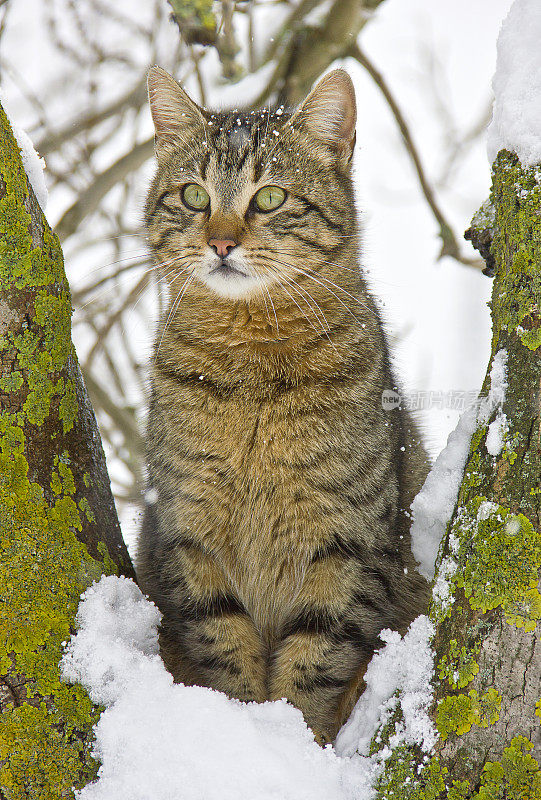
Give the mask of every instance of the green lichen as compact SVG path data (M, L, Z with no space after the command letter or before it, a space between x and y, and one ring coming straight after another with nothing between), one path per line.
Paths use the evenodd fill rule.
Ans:
M82 497L78 504L79 509L85 516L87 520L91 523L96 522L95 517L90 507L90 505L86 497Z
M52 297L53 302L49 303L44 292L39 292L36 297L36 310L35 323L31 329L17 334L8 332L5 338L8 344L15 352L18 369L17 374L25 378L28 385L28 392L23 411L29 421L40 426L48 416L54 400L58 400L60 417L63 423L64 434L72 428L77 414L77 403L73 381L57 375L67 367L68 358L73 355L73 346L69 337L71 312L71 302L66 290L60 298ZM21 388L24 383L20 380L10 391ZM69 346L62 342L62 337L68 337ZM55 330L54 334L49 331L50 325Z
M470 683L479 671L479 666L475 660L474 655L479 652L479 645L475 646L470 650L463 646L459 647L456 639L452 639L449 644L448 654L442 656L438 666L439 672L439 677L447 680L452 689L458 689L463 688Z
M98 542L97 549L102 559L103 567L103 571L107 574L118 574L118 567L111 557L109 551L106 546L103 542Z
M56 235L46 226L43 235L43 247L34 247L30 233L31 218L25 206L28 196L27 181L17 145L11 134L9 123L2 108L0 108L0 164L1 176L6 188L4 197L0 199L0 286L7 288L22 289L28 287L44 287L64 280L64 272L62 256Z
M26 382L28 390L23 410L26 420L37 425L43 424L53 406L57 404L65 433L72 428L78 411L72 379L61 376L74 352L70 334L72 309L70 295L64 272L62 254L57 238L50 230L45 220L42 220L42 247L34 246L31 233L31 216L27 210L28 202L27 181L17 147L4 112L0 108L0 175L5 187L5 193L0 199L0 286L7 296L21 290L30 290L27 300L33 296L33 315L18 332L8 331L3 337L3 350L10 350L17 367L10 377L3 377L2 387L3 391L18 391Z
M63 290L59 296L40 291L35 298L35 320L43 329L42 345L52 356L53 362L57 364L64 364L69 356L73 351L73 346L71 342L71 300L68 290Z
M541 202L541 186L538 180L538 167L522 168L516 154L503 151L495 162L493 200L497 210L491 251L497 263L507 265L504 274L500 275L492 298L493 320L493 342L497 343L503 330L517 334L524 346L535 351L541 344L541 311L538 300L541 296L541 233L539 223L539 209ZM515 249L510 256L508 243L513 241Z
M72 471L61 461L56 459L57 494L51 504L47 503L41 486L28 480L24 432L14 424L16 417L4 415L0 420L0 578L3 602L0 606L0 640L3 644L0 660L0 674L7 674L13 668L28 679L26 690L28 698L49 698L35 707L25 704L7 709L0 717L0 760L8 759L0 771L0 786L10 788L9 800L26 797L24 785L39 787L41 793L34 795L47 800L57 798L73 785L78 786L83 771L89 778L96 773L87 745L88 733L99 715L81 687L68 686L60 681L58 666L64 642L69 639L81 592L111 566L94 560L76 537L75 531L81 529L80 511L69 493L74 489ZM13 757L13 740L18 742L17 755Z
M524 737L518 736L513 738L508 746L503 749L501 761L488 762L483 766L479 789L473 788L467 780L454 780L448 785L449 771L435 755L420 766L410 749L406 747L397 748L385 765L385 769L378 783L378 800L541 800L541 771L538 763L529 752L534 745Z
M13 371L10 375L6 375L0 379L0 389L7 393L16 391L22 387L24 383L24 379L20 371Z
M464 800L469 797L470 788L470 784L466 781L458 780L460 781L453 781L447 792L447 796L446 800Z
M0 108L0 171L5 190L0 197L0 289L16 305L19 290L24 290L25 318L18 332L8 331L2 340L2 349L17 367L2 383L3 392L25 391L23 409L17 413L0 413L0 643L0 676L24 675L27 702L6 706L0 716L0 785L6 800L28 800L29 796L46 800L73 797L73 788L80 788L96 776L96 765L91 756L92 727L100 715L81 686L68 686L60 680L59 665L64 643L69 639L81 592L105 572L117 571L107 553L106 564L91 557L76 535L82 528L82 512L89 516L83 500L75 501L75 483L67 452L58 454L42 487L29 476L27 435L31 441L46 420L59 432L70 430L76 417L75 390L67 369L74 354L70 339L71 306L58 241L43 219L43 245L35 248L31 235L27 181L7 119Z
M53 493L57 495L63 492L71 495L75 494L76 489L73 474L69 466L69 458L66 452L61 457L55 456L53 461L55 469L53 469L51 480L51 488Z
M536 623L541 617L541 597L537 589L538 571L541 564L541 534L523 514L516 514L502 506L488 502L484 496L477 496L462 506L453 523L452 532L460 544L457 559L459 566L453 578L453 586L462 588L472 608L484 612L501 606L508 622L529 631L534 630Z
M190 25L201 26L210 30L216 29L216 19L213 12L213 4L212 0L170 0L174 13L181 25L189 24Z
M481 778L481 787L477 793L473 795L472 800L541 800L541 771L538 763L529 752L533 746L530 741L520 735L512 739L510 746L504 749L501 762L489 762L485 764Z
M443 741L447 739L450 734L454 733L459 736L467 732L475 725L482 727L487 727L497 721L500 713L502 698L495 688L490 688L480 697L475 689L466 694L452 695L441 699L438 704L436 720L436 725Z
M71 788L81 788L88 782L80 780L81 764L88 764L88 781L96 777L97 765L92 763L88 743L81 739L70 741L54 727L54 717L44 708L23 704L19 708L4 712L0 725L0 759L9 758L9 768L4 767L0 773L2 790L5 796L11 800L33 797L42 800L56 800L73 795ZM73 697L83 711L85 699L82 693L80 697ZM86 713L90 720L93 712L90 706ZM29 794L25 787L31 788Z
M442 767L438 758L434 757L421 767L418 766L418 761L411 749L405 746L400 746L395 749L390 757L385 763L385 768L377 783L377 796L383 800L436 800L445 789L445 778L448 772L446 767Z
M72 380L67 380L64 385L64 391L59 403L59 416L63 426L63 432L66 433L73 427L78 413L78 409L75 386Z

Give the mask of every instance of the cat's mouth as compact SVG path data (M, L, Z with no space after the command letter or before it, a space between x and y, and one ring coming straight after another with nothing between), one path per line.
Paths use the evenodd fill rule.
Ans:
M246 273L240 270L233 266L229 263L224 260L215 268L209 273L212 275L219 275L225 277L235 277L237 276L248 277Z
M257 289L260 290L260 282L251 272L250 265L243 263L242 257L233 259L227 257L215 260L206 266L205 273L201 278L211 290L222 297L237 301L247 297Z

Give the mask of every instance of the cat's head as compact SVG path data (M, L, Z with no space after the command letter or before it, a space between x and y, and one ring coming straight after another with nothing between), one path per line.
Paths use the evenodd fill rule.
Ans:
M291 113L282 108L253 112L211 113L197 106L171 76L156 66L149 72L149 97L156 135L157 173L147 201L146 218L150 244L163 273L177 292L194 281L220 297L236 300L282 292L292 297L298 293L294 285L310 280L308 273L335 272L343 251L355 236L355 216L349 166L355 139L356 106L352 81L344 70L336 70L323 77L297 110Z

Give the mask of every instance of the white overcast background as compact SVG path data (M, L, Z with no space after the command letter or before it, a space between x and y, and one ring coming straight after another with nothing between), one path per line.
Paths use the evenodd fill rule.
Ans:
M440 245L437 227L421 191L396 124L377 87L359 65L349 59L342 65L350 72L357 88L358 116L355 178L363 228L363 262L369 271L374 293L381 299L387 330L398 343L394 349L396 372L406 392L478 391L483 379L489 355L490 317L487 305L492 279L449 258L437 261ZM507 0L385 0L361 35L362 46L386 79L407 120L430 181L439 173L447 149L445 145L450 126L467 132L489 104L498 30L511 2ZM8 28L2 40L2 99L14 123L32 133L36 113L20 89L26 84L47 104L45 88L55 82L64 89L54 97L59 126L84 108L77 91L77 76L65 73L65 64L44 33L42 8L51 0L17 0L11 7ZM488 195L490 174L484 135L470 150L452 180L450 189L437 197L460 239L474 212ZM437 455L457 421L458 411L448 408L434 408L419 414L425 439L432 456ZM71 203L69 192L56 190L49 200L47 215L52 227ZM68 274L74 282L100 265L72 260L69 245L65 251ZM121 0L118 5L143 20L153 7L151 0ZM149 353L153 330L141 327L129 333L139 348ZM150 167L133 202L134 225L141 213ZM114 81L104 89L107 101L119 94ZM125 515L124 526L131 543L134 520ZM115 158L115 139L110 145L110 164ZM221 94L238 98L235 87ZM469 245L464 242L464 253L474 255ZM82 350L86 343L76 340L76 346ZM146 135L151 133L150 113ZM91 216L82 224L93 225Z

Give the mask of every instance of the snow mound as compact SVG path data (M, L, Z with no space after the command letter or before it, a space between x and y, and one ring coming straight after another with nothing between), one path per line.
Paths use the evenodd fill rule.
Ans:
M419 564L419 572L430 581L434 576L435 564L441 540L451 517L463 476L464 468L469 451L470 442L477 425L477 409L473 405L461 415L455 430L450 433L446 446L439 455L425 481L424 485L411 504L413 519L411 530L411 546L413 554Z
M497 46L497 62L493 85L495 97L492 120L488 129L488 159L493 162L501 148L516 152L524 168L541 162L541 3L537 0L515 0L501 28Z
M455 506L473 434L479 424L486 425L494 410L498 409L497 419L490 426L487 437L487 450L493 455L500 454L507 423L501 411L507 387L507 352L502 349L495 354L490 372L491 384L488 396L480 399L463 413L455 430L449 435L447 444L436 460L421 489L411 505L413 520L411 528L411 546L413 554L419 564L419 572L430 581L434 576L435 564L440 544ZM450 560L444 567L449 572ZM440 584L438 591L444 590Z
M412 622L408 631L403 638L396 632L386 629L380 633L380 637L387 645L374 655L365 674L366 689L358 701L350 718L339 733L335 746L339 755L350 756L357 752L362 755L368 755L371 741L379 728L386 723L399 703L403 719L397 724L389 742L392 748L402 743L419 745L426 753L432 749L437 739L437 734L428 714L432 701L432 689L430 684L434 666L434 656L431 646L434 628L427 616L420 616ZM374 760L384 761L390 754L389 748L383 748Z
M11 128L21 151L21 158L23 166L40 206L44 212L46 208L48 199L48 192L46 186L44 174L45 164L45 159L37 154L29 137L23 129L13 124L10 119Z
M320 749L299 711L284 701L243 704L211 689L174 684L158 654L157 626L161 615L155 606L147 600L131 580L108 575L84 593L77 617L78 632L69 644L62 661L63 679L84 684L94 702L107 706L95 728L94 754L101 763L98 780L77 793L79 800L219 800L371 800L372 794L370 772L359 760L339 757L331 747Z

